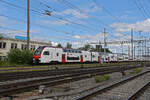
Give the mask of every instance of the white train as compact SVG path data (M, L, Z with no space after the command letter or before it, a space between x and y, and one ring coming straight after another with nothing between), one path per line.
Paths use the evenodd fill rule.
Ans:
M47 46L39 46L41 47L37 48L34 54L33 59L34 63L47 63L58 62L62 63L77 62L83 63L88 62L95 62L99 63L104 62L116 62L129 61L129 59L128 55L122 55L111 53L104 53L94 52L84 51L76 49L71 49L59 48Z
M72 62L78 62L82 63L87 62L101 62L101 60L100 56L98 52L92 52L84 51L73 49L68 49L60 48L45 46L41 46L37 49L36 50L33 57L33 61L36 63L46 63L59 62L63 63Z

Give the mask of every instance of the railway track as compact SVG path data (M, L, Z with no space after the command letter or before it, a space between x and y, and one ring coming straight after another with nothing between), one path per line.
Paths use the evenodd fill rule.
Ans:
M120 67L117 67L113 69L111 68L108 69L108 68L104 70L100 69L102 70L98 70L96 69L91 71L87 70L87 72L85 71L80 71L80 73L77 73L62 75L53 77L51 76L43 78L36 79L25 81L9 82L5 83L5 82L0 84L0 95L1 97L10 95L15 94L21 92L29 91L32 90L37 89L40 85L51 86L57 85L65 83L79 80L91 77L91 76L98 75L106 74L120 71L120 70L128 70L133 68L137 68L135 66L133 67L123 67L124 68Z
M146 83L145 84L145 85L141 87L141 88L136 91L135 90L135 94L134 92L127 100L138 100L138 99L146 89L148 89L150 85L150 81Z
M94 67L78 68L69 68L61 69L57 69L42 71L37 71L23 72L7 73L0 73L0 82L11 81L15 80L24 79L38 77L43 77L50 76L61 75L70 74L75 73L73 74L84 72L89 73L93 71L100 71L111 70L117 68L122 68L124 71L124 67L126 67L126 66L125 64L124 66L120 66L108 67ZM139 65L134 66L130 66L128 65L127 67L133 68L134 67L141 67L140 63Z
M134 100L139 96L139 92L140 93L149 86L150 82L149 83L150 78L149 78L150 74L150 70L148 71L146 71L137 75L133 76L130 77L121 81L117 82L102 89L98 87L94 90L90 90L90 92L89 92L83 96L80 97L75 100L100 100L98 99L107 100ZM148 79L146 79L147 77Z

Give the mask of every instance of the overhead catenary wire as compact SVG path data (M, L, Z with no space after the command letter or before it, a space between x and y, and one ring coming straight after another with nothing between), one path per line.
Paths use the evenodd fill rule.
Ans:
M114 19L119 22L121 22L119 18L118 17L113 15L110 11L103 6L102 5L100 6L98 2L96 1L98 0L92 0L97 6L101 8Z
M145 10L143 12L143 9L139 3L140 2L136 2L138 1L136 0L134 2L136 6L144 18L148 18L147 13L146 15Z
M50 14L49 16L57 19L65 21L72 24L77 25L81 27L83 27L82 30L91 31L95 31L98 29L90 27L89 27L85 25L75 22L69 20L65 18L60 17L53 15ZM0 0L0 2L2 2L17 8L20 8L26 10L26 8L13 4L3 0ZM45 15L48 13L44 12L47 10L43 11L39 11L32 9L29 10L37 14L41 15ZM49 13L51 13L50 10ZM73 28L74 28L74 27L73 26ZM84 29L83 30L83 28L84 28Z
M70 2L66 0L57 0L58 2L62 2L66 5L72 8L73 9L74 9L83 14L87 16L93 20L94 20L98 22L105 27L107 27L107 28L112 30L112 27L111 27L102 21L98 18L94 16L90 15L76 6Z
M31 24L37 26L41 28L50 29L56 32L60 33L64 33L71 36L72 33L71 33L64 31L57 30L53 28L47 26L39 25L41 24L31 22ZM7 17L9 19L10 19L24 23L26 23L26 21L21 19L19 19L5 15L0 14L0 16Z
M140 6L143 10L144 12L147 16L148 17L150 17L150 13L148 9L146 9L146 5L142 5L144 4L144 0L136 0L138 1Z
M97 28L94 27L93 26L96 26L93 24L86 21L84 21L85 22L87 23L87 25L81 24L80 23L76 23L76 22L71 21L69 19L61 17L55 15L50 15L52 17L56 18L61 20L67 21L68 22L76 25L78 25L84 28L86 28L86 30L89 30L89 29L94 31L99 30ZM47 7L47 8L50 8L51 11L53 13L53 12L59 12L55 9L46 4L42 2L40 0L38 0L40 3L41 4ZM90 25L90 27L88 26L87 25ZM47 11L49 11L48 9ZM83 21L83 20L82 20ZM92 27L91 27L92 26Z
M99 23L105 27L107 27L107 29L109 29L113 30L113 28L106 24L98 18L94 16L92 16L82 10L76 6L74 5L70 2L66 0L57 0L58 2L62 2L73 9L77 10L79 12L84 14L93 20L96 20L97 22L101 22ZM115 38L117 38L113 35L110 35ZM127 36L127 35L126 34L126 36Z

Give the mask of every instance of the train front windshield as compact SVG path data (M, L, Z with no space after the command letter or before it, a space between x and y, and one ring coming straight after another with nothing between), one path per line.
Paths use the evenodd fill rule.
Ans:
M39 46L41 47L37 48L34 54L35 56L40 55L42 51L44 48L44 46Z

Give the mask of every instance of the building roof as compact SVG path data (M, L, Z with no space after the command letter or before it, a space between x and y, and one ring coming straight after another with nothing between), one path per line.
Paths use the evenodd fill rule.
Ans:
M4 37L0 40L8 40L21 42L28 42L25 40L21 40L19 39L9 38ZM51 40L49 43L45 42L33 41L29 41L32 43L42 44L45 45L45 44L48 45L52 45Z

